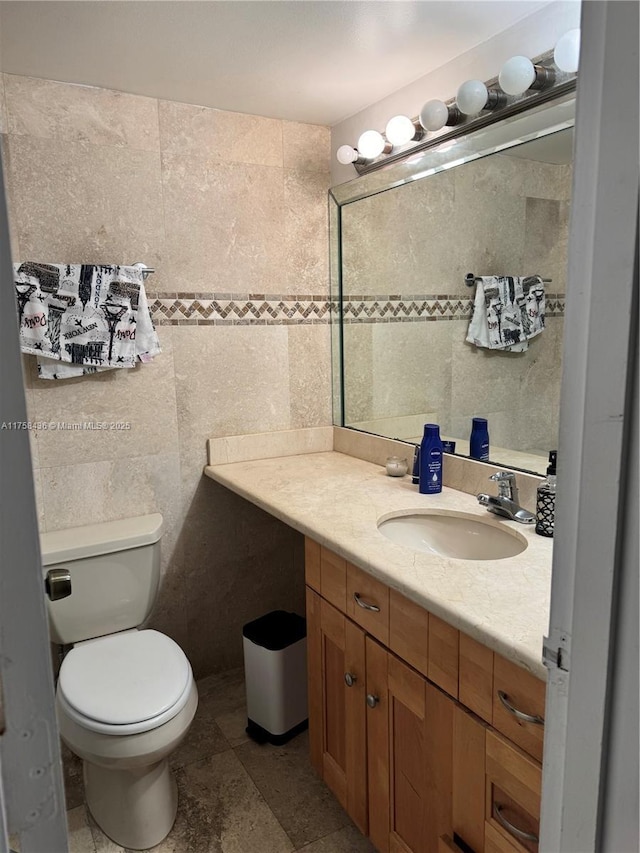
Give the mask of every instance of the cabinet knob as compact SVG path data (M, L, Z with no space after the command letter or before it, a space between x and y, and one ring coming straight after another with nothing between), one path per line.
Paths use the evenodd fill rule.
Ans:
M372 694L367 694L366 698L366 702L369 708L375 708L379 701L379 697Z
M356 676L348 672L344 674L344 680L346 684L348 687L352 687L357 680Z

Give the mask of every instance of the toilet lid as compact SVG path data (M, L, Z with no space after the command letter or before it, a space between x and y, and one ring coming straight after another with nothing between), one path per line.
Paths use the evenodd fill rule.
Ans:
M58 689L65 704L84 718L108 726L128 726L158 719L162 722L173 717L172 710L179 711L187 697L192 677L191 667L181 648L167 636L153 630L123 632L83 643L74 647L65 658L60 669Z

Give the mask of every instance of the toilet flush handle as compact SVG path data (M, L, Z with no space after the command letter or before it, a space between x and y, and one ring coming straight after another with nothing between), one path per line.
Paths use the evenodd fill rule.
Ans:
M71 575L68 569L60 568L55 569L50 569L47 573L45 579L45 590L50 600L55 601L70 596L72 592L71 579Z

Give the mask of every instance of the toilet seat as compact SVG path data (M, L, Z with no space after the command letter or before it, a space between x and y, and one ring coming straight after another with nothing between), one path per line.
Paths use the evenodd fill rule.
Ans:
M66 656L61 666L58 685L58 696L61 707L70 718L87 730L114 735L127 735L149 731L162 725L177 715L187 703L193 680L190 664L181 648L167 636L152 630L132 630L91 640L75 646Z

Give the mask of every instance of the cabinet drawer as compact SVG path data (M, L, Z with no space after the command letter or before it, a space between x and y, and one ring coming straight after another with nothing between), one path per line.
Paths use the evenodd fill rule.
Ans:
M493 828L492 824L485 823L485 844L484 853L521 853L521 848L515 846L503 835Z
M351 564L347 562L347 583L346 612L348 616L362 627L369 633L387 646L389 645L389 588L383 583Z
M538 844L541 789L541 766L526 754L492 731L486 731L486 779L485 822L496 832L505 839L519 852L538 853Z
M423 607L408 599L395 590L390 588L389 603L389 647L395 653L424 675L428 676L428 626L429 614Z
M343 613L346 613L346 560L340 557L321 545L320 558L320 575L321 595Z
M495 654L494 660L493 707L493 726L537 760L542 761L544 730L543 720L545 709L545 684L520 667ZM540 722L526 721L525 717L536 719Z
M429 613L428 670L428 678L454 698L458 697L459 631L434 615Z

